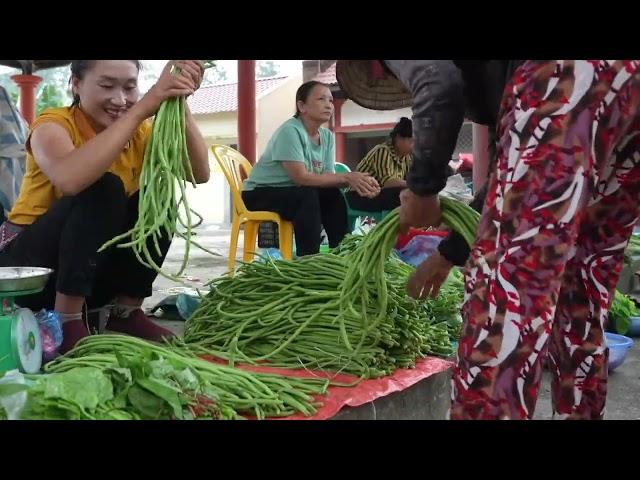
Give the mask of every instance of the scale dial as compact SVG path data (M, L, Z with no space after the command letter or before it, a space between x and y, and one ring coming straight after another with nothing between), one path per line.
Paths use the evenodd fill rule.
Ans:
M15 310L12 328L12 339L14 355L18 363L18 367L22 372L30 374L39 372L42 364L42 346L40 333L38 323L34 315L30 309L24 308Z

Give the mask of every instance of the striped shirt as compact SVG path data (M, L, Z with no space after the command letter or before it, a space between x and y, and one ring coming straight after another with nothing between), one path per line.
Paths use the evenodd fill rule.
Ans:
M382 188L386 182L393 179L405 180L407 174L412 160L412 154L399 157L392 144L391 140L387 140L385 143L379 144L369 151L365 157L358 163L356 170L360 172L367 173L374 177Z

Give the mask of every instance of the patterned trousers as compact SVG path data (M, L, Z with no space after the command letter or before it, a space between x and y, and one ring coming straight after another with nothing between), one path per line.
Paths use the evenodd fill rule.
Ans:
M465 269L464 326L452 382L451 419L530 419L533 415L541 379L543 360L547 358L552 377L553 418L598 419L603 418L607 387L608 352L604 339L604 328L622 264L624 250L639 215L640 192L640 61L528 61L515 72L503 96L497 131L497 156L475 243Z

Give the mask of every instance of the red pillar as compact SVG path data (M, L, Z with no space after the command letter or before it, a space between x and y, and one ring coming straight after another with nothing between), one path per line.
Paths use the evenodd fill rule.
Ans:
M238 147L240 152L253 164L255 164L256 158L256 92L255 69L255 60L238 60Z
M346 134L342 132L335 132L336 152L336 162L345 163ZM334 99L334 129L342 126L341 115L342 107L345 101L344 99Z
M36 109L35 96L36 88L43 78L35 75L15 75L10 78L17 84L20 89L20 93L19 97L21 114L29 125L32 123L35 118Z
M345 133L341 132L337 132L335 135L336 151L336 162L346 164L345 159L345 152L346 142Z
M345 101L344 99L335 99L334 102L334 127L338 127L342 126L341 117L341 113L342 107Z

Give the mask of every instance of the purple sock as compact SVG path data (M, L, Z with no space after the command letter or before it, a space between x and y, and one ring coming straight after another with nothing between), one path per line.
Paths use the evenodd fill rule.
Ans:
M83 319L81 313L77 314L60 314L62 321L63 340L59 350L60 354L65 354L75 346L78 341L87 336L89 336L89 332Z
M157 342L162 342L163 338L169 338L175 335L172 332L156 324L144 314L144 312L138 307L132 309L128 312L116 309L112 313L107 324L107 329L118 332Z

